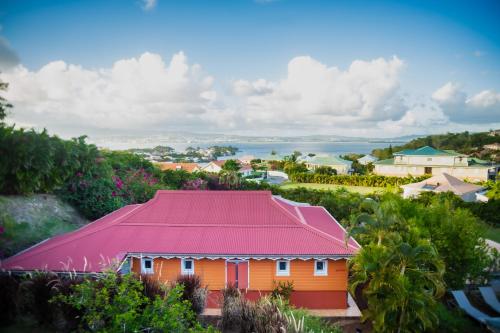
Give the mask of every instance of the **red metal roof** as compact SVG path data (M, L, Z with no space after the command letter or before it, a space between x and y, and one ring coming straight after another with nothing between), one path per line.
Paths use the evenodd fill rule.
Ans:
M287 257L347 257L356 253L360 246L352 239L345 245L345 231L324 208L300 205L271 195L269 191L158 191L153 199L144 204L126 206L76 231L50 239L1 262L0 268L11 270L26 270L45 269L57 271L72 270L83 272L100 271L114 260L121 261L126 254L206 256Z

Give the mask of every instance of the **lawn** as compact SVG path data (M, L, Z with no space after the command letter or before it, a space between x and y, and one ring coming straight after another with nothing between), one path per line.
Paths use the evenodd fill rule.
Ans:
M500 228L497 228L488 224L484 223L485 229L486 227L486 232L485 237L494 241L500 243Z
M329 184L307 183L299 183L287 182L279 186L283 189L292 189L300 187L304 187L309 189L324 190L336 190L340 188L344 188L352 192L356 192L362 194L367 194L377 192L382 192L386 190L386 188L380 187L353 186L335 185Z

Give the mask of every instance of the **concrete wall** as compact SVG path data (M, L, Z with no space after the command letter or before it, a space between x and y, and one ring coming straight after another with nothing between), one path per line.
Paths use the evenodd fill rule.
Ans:
M432 167L432 175L438 175L443 173L447 173L457 178L464 180L466 179L472 181L484 181L488 180L488 168L480 167ZM425 174L425 167L423 166L390 165L375 165L374 173L378 175L393 176L404 177L409 175L416 176L420 176Z
M466 156L462 158L454 156L395 156L394 162L395 164L429 166L467 166L468 164Z

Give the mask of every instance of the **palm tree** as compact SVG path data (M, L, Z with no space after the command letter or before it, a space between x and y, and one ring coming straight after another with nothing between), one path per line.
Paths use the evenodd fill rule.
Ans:
M219 174L219 184L221 184L225 185L229 188L237 188L240 186L241 182L241 175L239 172L231 170L221 170Z
M437 300L444 292L443 276L444 272L444 265L434 247L426 240L419 240L414 244L399 239L396 243L386 245L373 243L365 246L355 258L352 264L353 279L350 288L353 293L358 286L364 285L363 292L368 302L368 309L363 312L363 320L371 319L376 332L406 332L425 331L433 327L438 321L435 311Z
M346 242L352 236L357 236L356 238L363 244L368 243L373 239L377 239L377 245L381 245L384 239L390 232L401 228L406 229L406 225L400 213L401 208L396 200L385 200L381 203L369 198L362 202L360 207L363 212L356 216L350 218L348 232L346 236Z

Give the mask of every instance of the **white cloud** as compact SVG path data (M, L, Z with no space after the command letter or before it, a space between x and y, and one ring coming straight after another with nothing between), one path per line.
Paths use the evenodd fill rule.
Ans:
M129 129L152 129L181 127L185 125L194 125L201 122L210 124L219 121L213 116L222 116L219 110L215 115L211 110L217 102L217 95L213 87L213 78L203 72L199 65L190 65L181 51L173 56L169 64L165 64L158 54L144 53L140 57L116 61L111 68L91 70L59 61L51 62L37 71L30 71L21 65L2 75L2 80L11 83L5 97L16 106L11 115L14 121L27 124L32 123L52 129L58 129L79 126L84 130L89 128L100 129L108 128L125 131Z
M263 78L253 81L242 79L229 82L230 89L216 89L215 79L203 71L199 64L190 64L182 51L173 55L168 63L159 55L146 52L138 57L118 60L110 68L90 69L60 61L51 62L34 72L19 64L0 75L1 79L11 85L4 96L15 105L8 120L23 126L46 127L52 132L67 136L86 134L144 134L153 132L182 130L201 132L214 132L259 135L331 134L381 137L450 130L458 126L499 122L500 94L488 89L468 98L459 84L449 82L439 89L431 96L418 97L401 93L400 77L405 65L397 56L389 59L378 58L370 61L354 60L346 70L328 66L311 57L301 56L290 59L285 77L272 80Z
M152 10L156 7L157 3L157 0L142 0L142 6L143 10L148 11Z
M468 98L466 93L464 92L459 84L449 82L434 92L432 98L439 104L443 111L451 121L459 123L496 123L500 122L500 93L490 90L484 90Z
M402 100L397 94L399 87L399 75L405 64L397 57L387 60L381 58L370 61L355 60L345 72L336 67L329 67L308 56L300 56L292 59L288 65L288 73L286 78L275 82L270 82L263 79L252 82L241 80L233 83L233 90L237 95L247 97L242 107L247 111L245 116L248 124L258 122L280 124L284 126L328 126L342 125L355 126L360 123L391 119L399 119L405 112Z

